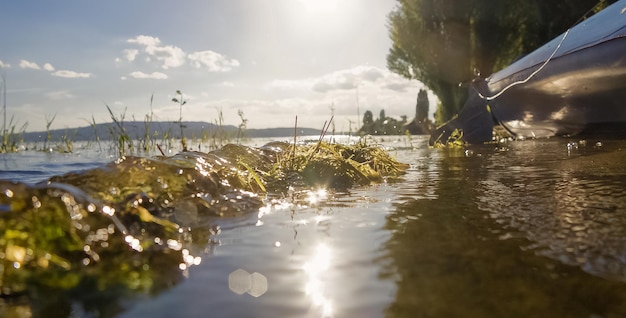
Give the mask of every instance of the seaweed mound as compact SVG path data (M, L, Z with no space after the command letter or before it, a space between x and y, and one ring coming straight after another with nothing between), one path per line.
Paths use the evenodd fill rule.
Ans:
M81 290L89 292L111 290L150 294L173 285L184 277L186 269L199 263L210 236L219 230L210 224L216 218L237 216L257 211L264 203L259 193L282 193L290 187L304 188L318 186L341 189L399 177L406 168L378 147L361 144L350 146L320 142L308 145L297 145L276 142L257 148L230 144L210 153L182 152L170 157L123 157L102 167L53 177L46 181L33 185L8 181L0 181L0 254L0 291L3 297L28 294L41 290Z

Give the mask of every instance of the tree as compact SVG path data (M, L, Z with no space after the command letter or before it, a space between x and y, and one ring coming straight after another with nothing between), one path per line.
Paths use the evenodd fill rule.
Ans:
M583 14L596 5L596 11L614 0L566 0L556 1L532 0L398 0L399 5L389 15L389 34L392 41L392 46L387 56L387 65L390 70L408 79L416 79L422 82L436 94L442 103L438 111L443 121L451 118L461 107L467 96L467 88L460 87L460 83L468 82L477 76L490 74L502 68L521 55L528 53L572 26Z
M420 122L424 122L427 120L429 109L429 101L427 91L421 88L418 94L416 105L416 110L415 121Z
M363 125L369 125L373 124L374 120L373 119L373 114L371 111L367 110L364 114L363 121Z
M363 120L363 126L357 132L361 135L400 135L404 133L404 126L406 122L406 116L402 116L402 121L398 121L397 119L393 118L387 117L384 110L380 110L380 114L378 119L374 120L373 113L369 110L367 110L364 115Z

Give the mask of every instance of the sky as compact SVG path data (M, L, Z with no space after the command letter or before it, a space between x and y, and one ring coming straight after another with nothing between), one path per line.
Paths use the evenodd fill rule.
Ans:
M300 127L321 128L333 113L337 131L358 130L365 110L371 110L376 118L383 108L388 117L414 116L417 93L424 86L416 80L410 81L387 71L386 56L391 45L387 28L387 16L396 5L396 0L200 0L170 1L161 0L93 1L64 0L46 1L21 0L3 2L0 12L0 69L6 89L7 121L18 127L27 123L27 131L43 131L52 118L50 129L74 128L112 121L107 106L118 116L124 115L126 120L142 120L152 111L154 121L177 121L180 116L180 107L172 101L179 89L187 102L182 108L182 120L216 122L220 111L226 124L238 125L242 114L250 128L293 127L296 115ZM432 114L435 109L435 97L430 94Z

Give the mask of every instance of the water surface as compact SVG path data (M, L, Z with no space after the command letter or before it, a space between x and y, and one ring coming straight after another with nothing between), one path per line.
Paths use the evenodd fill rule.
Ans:
M456 149L431 149L424 138L414 138L410 141L398 137L380 140L401 161L412 165L400 181L350 189L345 192L311 190L305 202L292 200L289 192L267 198L268 207L239 217L218 219L208 226L219 230L208 239L201 253L202 262L186 271L187 278L155 294L98 297L96 305L78 297L70 308L42 308L37 299L0 299L0 316L40 316L199 317L624 317L626 311L626 141L565 139L531 140ZM86 169L107 161L72 155L47 154L43 161L39 154L21 153L16 155L3 155L0 178L33 182L67 171Z

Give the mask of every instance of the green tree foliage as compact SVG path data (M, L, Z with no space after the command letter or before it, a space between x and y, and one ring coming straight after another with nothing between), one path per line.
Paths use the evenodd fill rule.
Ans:
M398 0L398 6L390 13L388 25L392 46L387 57L387 65L390 70L404 77L421 81L437 95L441 102L438 112L440 119L446 120L452 117L461 107L467 96L467 89L458 85L482 74L488 75L506 66L517 57L530 52L569 28L592 8L597 11L615 0L566 0L559 1L529 0Z
M367 110L364 114L363 121L363 125L369 125L373 123L374 121L373 117L373 113L371 111Z

